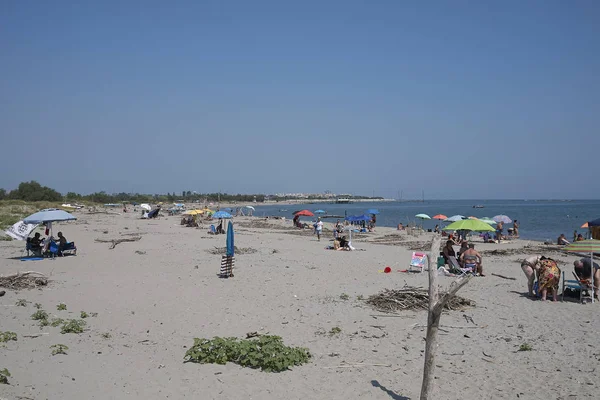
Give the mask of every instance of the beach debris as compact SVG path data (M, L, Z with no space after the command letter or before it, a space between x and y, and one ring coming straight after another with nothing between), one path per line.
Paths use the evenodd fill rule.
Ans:
M13 341L17 341L17 334L14 332L8 331L4 331L6 332L0 332L0 343L4 342Z
M16 303L15 302L15 306L19 306L26 307L29 302L25 299L18 299Z
M518 351L532 351L533 349L533 348L530 344L526 343L524 343L520 345Z
M41 286L46 286L48 283L48 278L43 274L38 272L32 271L27 271L25 272L20 272L15 274L9 275L0 276L0 287L2 287L13 290L30 289L37 288Z
M9 382L8 378L12 376L7 368L3 368L5 369L0 370L0 384L4 384L8 385L9 383Z
M138 236L129 238L111 239L95 239L96 242L101 243L112 243L112 244L109 248L109 249L113 249L119 244L125 242L135 242L141 240L141 236Z
M369 296L366 302L375 310L386 313L393 313L398 311L413 310L427 310L429 303L429 295L426 289L416 287L406 286L403 289L393 290L386 289L382 292L378 294ZM444 306L444 310L462 310L466 308L475 306L475 302L471 300L455 295L448 300Z
M136 250L135 253L141 255L147 254L146 253L146 251L144 251Z
M234 252L236 255L241 254L252 254L257 252L257 250L253 248L248 247L246 248L239 248L236 246L234 246ZM214 249L211 249L205 250L209 253L215 255L225 255L227 251L227 247L214 247Z
M333 336L338 334L342 332L342 329L336 326L334 327L332 327L328 333L329 333L329 336Z
M361 367L370 366L393 367L392 366L391 364L380 364L374 363L376 364L359 363L355 363L357 364L344 364L336 366L327 366L322 368L326 369L345 368Z
M266 372L280 372L288 370L293 366L301 365L308 362L312 356L306 348L284 346L281 336L263 335L252 339L240 339L232 337L225 338L217 337L210 339L195 338L193 346L187 351L184 357L184 362L194 362L204 364L209 363L225 365L229 361L241 366L260 370Z
M0 291L0 297L4 296L6 292L7 291Z

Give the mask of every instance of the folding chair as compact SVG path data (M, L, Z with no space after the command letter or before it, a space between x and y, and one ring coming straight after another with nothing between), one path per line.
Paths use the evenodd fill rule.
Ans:
M593 290L591 284L586 282L582 282L577 275L573 272L575 280L565 280L565 273L563 270L562 275L562 288L561 301L565 302L564 301L565 288L569 288L579 290L580 296L580 303L583 303L584 294L583 296L584 291L591 291L593 296Z
M412 271L414 269L412 268L417 268L419 272L423 273L427 259L427 255L423 253L417 252L413 252L412 254L411 261L409 266L408 271Z
M450 272L457 274L462 277L463 276L469 273L474 274L472 273L476 273L475 268L469 267L471 268L462 268L459 263L455 256L449 256L448 259L449 264L450 268Z

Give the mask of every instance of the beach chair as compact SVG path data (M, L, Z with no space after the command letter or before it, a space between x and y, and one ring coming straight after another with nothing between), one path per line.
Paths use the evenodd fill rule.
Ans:
M584 291L589 291L593 293L592 287L589 283L581 281L577 275L573 272L575 279L573 280L565 280L565 273L563 270L562 275L562 288L561 301L565 302L564 301L565 289L568 288L572 289L579 290L580 296L579 301L583 304L584 295Z
M421 274L424 270L427 260L427 255L424 253L417 252L413 252L412 255L410 264L408 270L410 272L414 271L415 267Z
M462 277L463 276L469 273L473 274L474 272L475 274L475 268L465 268L461 267L458 261L455 256L449 256L448 259L450 270L451 273L457 274Z

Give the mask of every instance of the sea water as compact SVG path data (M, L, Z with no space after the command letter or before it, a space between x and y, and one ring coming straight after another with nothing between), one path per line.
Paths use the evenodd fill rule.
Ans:
M451 201L434 200L422 202L363 202L347 204L333 204L323 203L287 205L281 204L257 205L254 216L284 216L291 219L294 211L305 209L312 211L322 209L328 213L323 215L361 215L373 207L381 212L377 217L377 226L395 227L400 223L421 225L426 229L433 229L437 223L442 227L446 224L436 220L422 220L415 218L416 214L424 213L432 217L437 214L443 214L449 217L455 215L482 217L493 217L500 214L506 215L513 220L518 220L520 239L526 239L556 242L559 235L564 233L568 240L572 240L575 229L584 235L589 231L585 228L580 228L585 222L600 218L600 200L573 200L569 201L523 200L455 200ZM505 224L504 234L507 234L507 228L511 228L513 224ZM325 222L334 222L336 219L324 219ZM473 208L474 205L481 205L485 208ZM305 221L315 219L303 217Z

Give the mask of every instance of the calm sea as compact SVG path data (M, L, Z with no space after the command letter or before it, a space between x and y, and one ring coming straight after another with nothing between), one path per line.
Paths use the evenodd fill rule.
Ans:
M293 217L292 212L297 210L306 209L313 211L321 209L332 215L357 215L365 213L368 208L376 208L381 212L377 217L378 226L395 227L401 222L405 224L411 222L422 223L425 229L433 228L440 221L432 220L422 221L414 218L416 214L423 213L432 216L439 214L443 214L449 217L455 215L482 217L493 217L500 214L508 215L512 219L518 219L520 226L519 230L521 239L544 240L554 241L562 232L571 241L574 229L584 234L588 231L579 227L584 223L600 217L600 200L548 201L496 200L478 200L470 201L451 201L395 202L340 204L326 204L322 203L312 204L279 205L279 204L256 206L255 216L285 216L289 218ZM473 208L473 205L483 205L485 208ZM507 224L505 228L512 227L512 224ZM325 219L327 223L332 219Z

